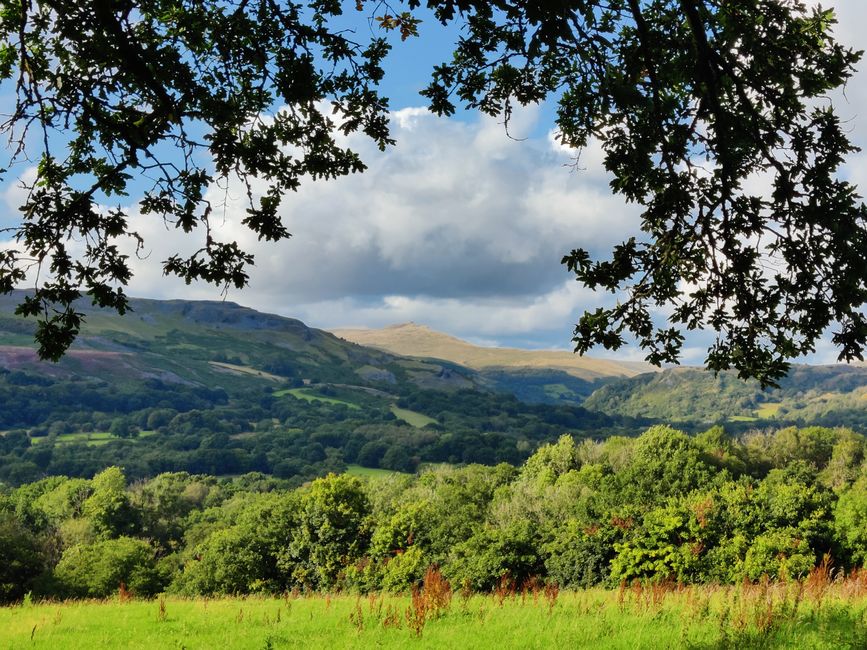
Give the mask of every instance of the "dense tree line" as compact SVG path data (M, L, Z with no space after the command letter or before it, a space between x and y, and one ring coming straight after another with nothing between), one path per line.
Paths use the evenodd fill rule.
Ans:
M640 415L665 421L688 421L696 423L714 423L729 420L734 416L768 417L767 408L777 423L804 425L867 427L867 412L862 408L867 377L867 368L838 364L831 366L796 365L786 378L781 379L778 388L763 390L758 381L743 381L732 372L712 373L696 368L672 368L659 373L648 373L607 383L590 396L582 405L591 410L628 416Z
M406 591L435 563L454 585L487 591L504 580L520 582L533 577L567 587L622 584L638 580L669 580L696 583L798 578L826 559L843 571L864 566L867 556L867 468L864 437L847 429L791 428L731 438L717 427L692 437L666 426L653 426L637 438L613 437L602 443L565 437L539 448L520 468L505 464L431 467L416 475L400 474L369 481L334 473L297 488L280 479L252 473L228 480L182 472L164 473L150 480L129 482L121 469L110 467L90 479L55 476L0 492L0 598L9 603L29 592L46 597L101 597L114 593L121 583L142 597L165 591L182 594L279 593L288 590Z
M57 380L38 374L0 369L0 402L6 406L0 412L0 429L32 428L37 435L46 433L49 426L56 422L66 422L70 431L92 427L109 415L126 415L153 408L170 408L179 411L208 408L228 404L229 397L224 389L165 382L155 379L148 379L140 382L116 383L100 380Z
M576 406L528 405L509 395L463 390L448 393L420 390L407 385L399 387L402 396L389 397L329 384L305 388L307 400L291 394L288 388L256 387L228 392L222 389L172 384L154 379L126 384L97 381L80 382L53 379L21 372L8 372L0 376L0 401L8 406L0 416L0 440L0 480L14 485L53 475L88 477L112 465L123 466L129 478L136 480L167 472L221 475L261 472L292 480L297 484L356 463L369 467L412 472L423 462L495 464L501 462L520 464L539 446L566 431L582 436L637 433L646 420L595 413ZM436 421L419 429L396 418L390 408L394 404L420 412ZM109 433L113 437L94 442L70 438L71 434Z

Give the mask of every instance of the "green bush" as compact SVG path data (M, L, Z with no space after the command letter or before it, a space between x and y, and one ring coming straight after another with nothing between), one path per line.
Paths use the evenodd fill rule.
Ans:
M834 525L836 536L845 554L844 561L851 566L864 567L867 563L867 478L861 478L847 491L841 494L834 510Z
M177 590L190 595L201 594L241 594L262 591L267 585L263 571L265 563L263 549L252 532L239 527L233 527L226 529L218 530L194 551L195 559L185 564L183 574L175 586Z
M545 546L545 569L549 578L564 588L585 588L606 582L610 574L610 562L614 555L614 543L619 537L615 528L594 526L586 527L573 520L556 533L554 539Z
M816 557L809 544L796 529L789 528L776 530L756 537L747 553L744 563L744 575L752 580L758 580L765 576L774 579L790 579L804 577L815 565Z
M117 592L121 582L137 596L151 596L161 591L165 585L165 579L156 568L153 548L145 541L128 537L100 541L89 545L77 545L65 550L55 569L54 576L62 592L69 596L101 598Z
M45 559L36 538L23 526L14 515L0 511L0 603L9 603L20 599L30 590L32 585L44 570Z
M302 496L299 525L295 531L288 552L295 562L293 577L296 582L302 585L319 589L327 589L335 586L344 570L359 560L367 550L370 534L368 517L369 503L362 482L357 478L345 475L332 475L316 480Z
M408 590L422 579L426 570L430 564L421 548L417 546L411 547L387 561L382 570L382 588L387 591L394 592L403 592Z
M443 568L443 572L453 585L468 585L476 590L488 591L494 588L503 577L520 586L529 578L543 575L544 563L541 553L542 541L530 522L525 521L514 524L504 529L484 528L465 542L456 547L450 563Z

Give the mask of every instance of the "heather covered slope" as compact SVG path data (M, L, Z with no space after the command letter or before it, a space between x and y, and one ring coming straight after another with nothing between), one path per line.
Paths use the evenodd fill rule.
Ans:
M472 387L474 383L460 373L444 373L441 365L406 361L387 353L346 342L325 331L309 327L299 320L256 311L230 302L132 299L132 312L122 316L81 303L79 310L85 314L85 324L73 350L58 365L38 361L33 350L34 322L11 316L18 296L0 296L0 362L4 368L24 370L55 377L141 379L156 378L162 381L233 388L289 382L318 382L393 384L399 380L425 383L433 388Z

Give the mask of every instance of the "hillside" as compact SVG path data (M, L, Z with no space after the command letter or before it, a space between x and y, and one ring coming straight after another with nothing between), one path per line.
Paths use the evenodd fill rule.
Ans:
M524 402L550 404L580 404L596 390L613 380L631 377L656 370L647 364L594 358L556 350L525 350L506 348L482 347L415 323L406 323L379 329L338 329L331 332L341 338L384 351L422 360L453 363L476 371L476 380L490 390L513 394Z
M653 370L648 364L594 358L557 350L524 350L505 348L482 347L443 333L432 330L426 326L410 322L377 329L332 329L332 333L343 339L404 356L445 360L478 370L513 368L560 371L577 378L589 381L612 377L630 377Z
M498 384L476 371L451 362L408 358L349 342L297 320L260 312L229 302L132 300L132 312L124 316L80 304L86 323L72 350L57 364L38 360L33 345L34 322L12 316L19 295L0 299L0 482L16 484L52 475L89 476L110 465L122 466L136 479L171 470L231 476L256 471L299 482L352 466L413 472L421 463L519 463L541 444L568 432L583 438L636 433L647 423L642 419L611 417L581 409L567 385L558 405L531 404L492 390ZM532 392L539 377L524 378L519 373L502 379ZM564 374L568 382L582 381Z
M51 475L89 476L111 465L121 466L136 480L169 471L233 476L257 471L299 483L350 467L411 472L426 463L520 463L543 444L568 433L580 439L602 439L612 435L637 435L653 422L672 421L685 430L700 431L719 421L732 430L793 424L845 425L867 431L867 368L856 366L797 366L778 391L766 392L729 374L713 375L697 369L677 369L631 376L597 376L591 381L541 363L545 356L490 350L461 359L479 364L479 369L428 356L410 358L350 342L291 318L265 314L228 302L132 300L133 313L123 316L81 305L87 323L73 349L58 365L37 360L33 347L33 322L11 316L15 297L0 299L0 481L16 485ZM635 372L635 364L600 363L595 371ZM526 357L538 366L481 366L485 358L501 364ZM449 339L425 329L416 328L420 342ZM475 348L458 340L454 348Z
M90 378L119 381L154 379L169 383L225 388L230 391L254 386L329 382L392 385L399 381L409 381L428 388L444 390L475 386L468 373L446 371L441 365L401 359L387 353L346 342L325 331L312 328L295 319L255 311L232 302L131 299L131 313L121 317L112 312L93 307L83 302L76 307L85 315L85 324L71 351L57 364L37 360L33 344L34 321L11 316L19 299L16 295L0 297L0 366L9 370L24 370L59 379Z
M717 375L699 368L673 368L659 373L645 374L612 382L593 393L584 403L587 408L607 413L704 424L718 422L743 423L748 426L767 424L801 424L820 423L827 426L844 425L867 431L867 368L859 364L847 365L839 364L821 366L795 365L776 389L762 390L757 382L744 382L731 372L724 372Z

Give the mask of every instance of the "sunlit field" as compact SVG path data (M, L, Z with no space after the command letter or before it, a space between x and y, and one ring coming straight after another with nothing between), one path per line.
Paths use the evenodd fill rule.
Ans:
M555 587L531 584L520 590L505 583L490 596L452 592L445 581L429 578L424 587L410 595L334 595L200 599L159 598L152 600L135 600L123 594L104 601L29 603L0 609L0 628L4 647L83 649L102 648L598 648L867 648L867 574L836 581L819 568L804 582L745 584L733 587L658 585L562 592Z

